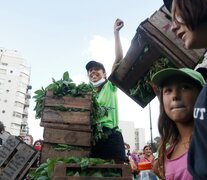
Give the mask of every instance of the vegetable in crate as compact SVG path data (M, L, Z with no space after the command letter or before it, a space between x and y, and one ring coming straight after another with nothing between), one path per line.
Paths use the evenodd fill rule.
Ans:
M65 96L78 97L83 97L88 93L92 93L92 106L91 119L91 123L93 131L92 142L94 145L99 139L104 138L107 136L103 133L101 124L99 123L98 119L103 116L106 116L108 112L111 108L105 107L100 106L98 102L97 101L97 94L93 87L89 84L87 84L83 82L81 84L77 85L75 84L69 76L69 75L68 71L63 74L63 78L57 81L54 79L52 79L53 83L52 83L45 88L42 87L42 88L36 91L35 92L35 96L32 97L35 99L36 105L34 109L36 112L36 118L41 118L43 110L43 102L46 96L46 92L49 90L52 90L55 97L56 96L61 97ZM82 109L74 108L66 108L62 106L57 106L59 107L55 107L55 110L64 111L75 111L75 112L79 111L83 111Z
M96 171L96 173L89 171L88 171L87 167L90 166L100 165L107 164L115 164L115 162L113 161L109 161L97 158L89 158L71 157L67 157L69 158L64 158L48 159L46 163L41 164L37 169L33 171L31 170L29 174L29 178L32 180L36 180L40 178L46 180L52 179L53 172L54 168L57 163L68 164L75 164L80 166L81 172L80 174L80 170L73 171L71 170L67 171L67 175L74 176L74 175L83 176L91 176L89 175L98 176L96 175L103 177L107 175L109 177L121 177L121 173L115 169L110 171L106 171L108 170L106 169L102 171ZM93 174L88 174L91 173Z
M146 103L150 101L151 99L155 97L154 91L153 90L151 86L151 79L153 75L154 74L160 70L164 68L170 67L174 67L169 60L165 57L161 57L161 58L154 62L149 70L142 78L138 80L137 85L136 83L135 87L134 87L129 90L131 96L137 97L142 100L142 102Z

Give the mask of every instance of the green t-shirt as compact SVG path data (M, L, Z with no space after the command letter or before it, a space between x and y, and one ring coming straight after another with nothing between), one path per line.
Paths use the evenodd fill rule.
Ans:
M107 81L98 94L98 98L97 100L101 106L103 106L111 108L108 112L108 116L105 116L103 117L99 120L104 127L113 128L118 126L118 111L117 94L117 87L113 85L110 81Z

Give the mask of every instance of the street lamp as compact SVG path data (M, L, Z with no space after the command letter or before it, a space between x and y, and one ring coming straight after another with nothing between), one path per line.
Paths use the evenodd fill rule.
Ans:
M149 102L149 112L150 126L151 140L151 146L153 149L153 140L152 129L152 125L151 112L151 106Z

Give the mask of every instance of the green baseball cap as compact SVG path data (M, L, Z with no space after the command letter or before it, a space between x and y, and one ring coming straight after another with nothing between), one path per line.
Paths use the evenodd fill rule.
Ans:
M175 68L165 68L167 69L163 69L157 72L153 75L151 80L153 84L154 84L159 87L161 87L164 81L173 76L178 75L190 78L196 82L202 86L200 87L204 86L205 82L205 81L201 74L198 72L194 70L187 68L179 68L181 69Z

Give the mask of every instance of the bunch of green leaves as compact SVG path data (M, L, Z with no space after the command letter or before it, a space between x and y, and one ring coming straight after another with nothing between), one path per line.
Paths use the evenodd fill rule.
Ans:
M52 83L50 84L45 88L42 87L42 88L34 92L35 94L36 95L32 97L35 99L36 104L34 110L36 111L36 115L35 115L37 119L40 118L41 118L43 109L43 102L45 98L46 94L46 93L48 90L52 90L54 95L60 97L64 96L79 97L83 97L89 92L94 92L94 90L92 86L83 82L81 84L77 85L74 83L70 77L68 72L66 72L63 74L63 78L57 81L53 78L52 79Z
M130 89L130 95L133 96L137 96L143 100L143 102L148 102L150 98L155 96L154 92L151 86L151 79L154 74L162 69L170 67L174 67L169 60L165 57L161 57L161 58L154 62L148 72L141 78L139 80L135 86L135 87Z
M107 138L107 136L103 133L101 124L99 121L100 118L108 115L108 111L112 109L109 107L100 106L98 102L97 101L97 93L93 87L89 84L87 84L83 82L81 84L77 85L74 83L70 77L68 72L65 72L63 75L62 79L61 79L57 81L53 78L52 79L52 83L47 86L46 88L42 88L34 92L35 94L34 98L36 103L34 110L36 111L36 119L41 118L43 112L43 108L44 104L43 103L46 96L46 92L49 90L53 91L54 96L60 97L64 96L77 97L83 97L88 93L92 93L92 103L91 122L91 126L93 131L92 142L93 146L99 139L103 138ZM84 109L72 108L67 108L63 106L59 106L57 107L52 107L56 110L74 112L80 111L81 112L85 111Z
M79 150L83 150L83 148L75 146L71 146L66 144L56 144L55 146L54 144L54 149L57 151L64 151Z
M78 164L83 172L87 172L87 168L89 165L92 166L103 164L115 164L114 160L110 161L104 160L99 158L75 157L69 157L67 158L61 158L49 159L46 161L47 162L42 164L34 171L30 171L29 174L29 178L32 180L48 180L52 179L53 172L55 165L59 163L66 164ZM117 176L117 174L116 174L113 176ZM75 173L72 175L75 175L76 171ZM67 173L70 174L70 172ZM112 172L111 174L113 175Z

